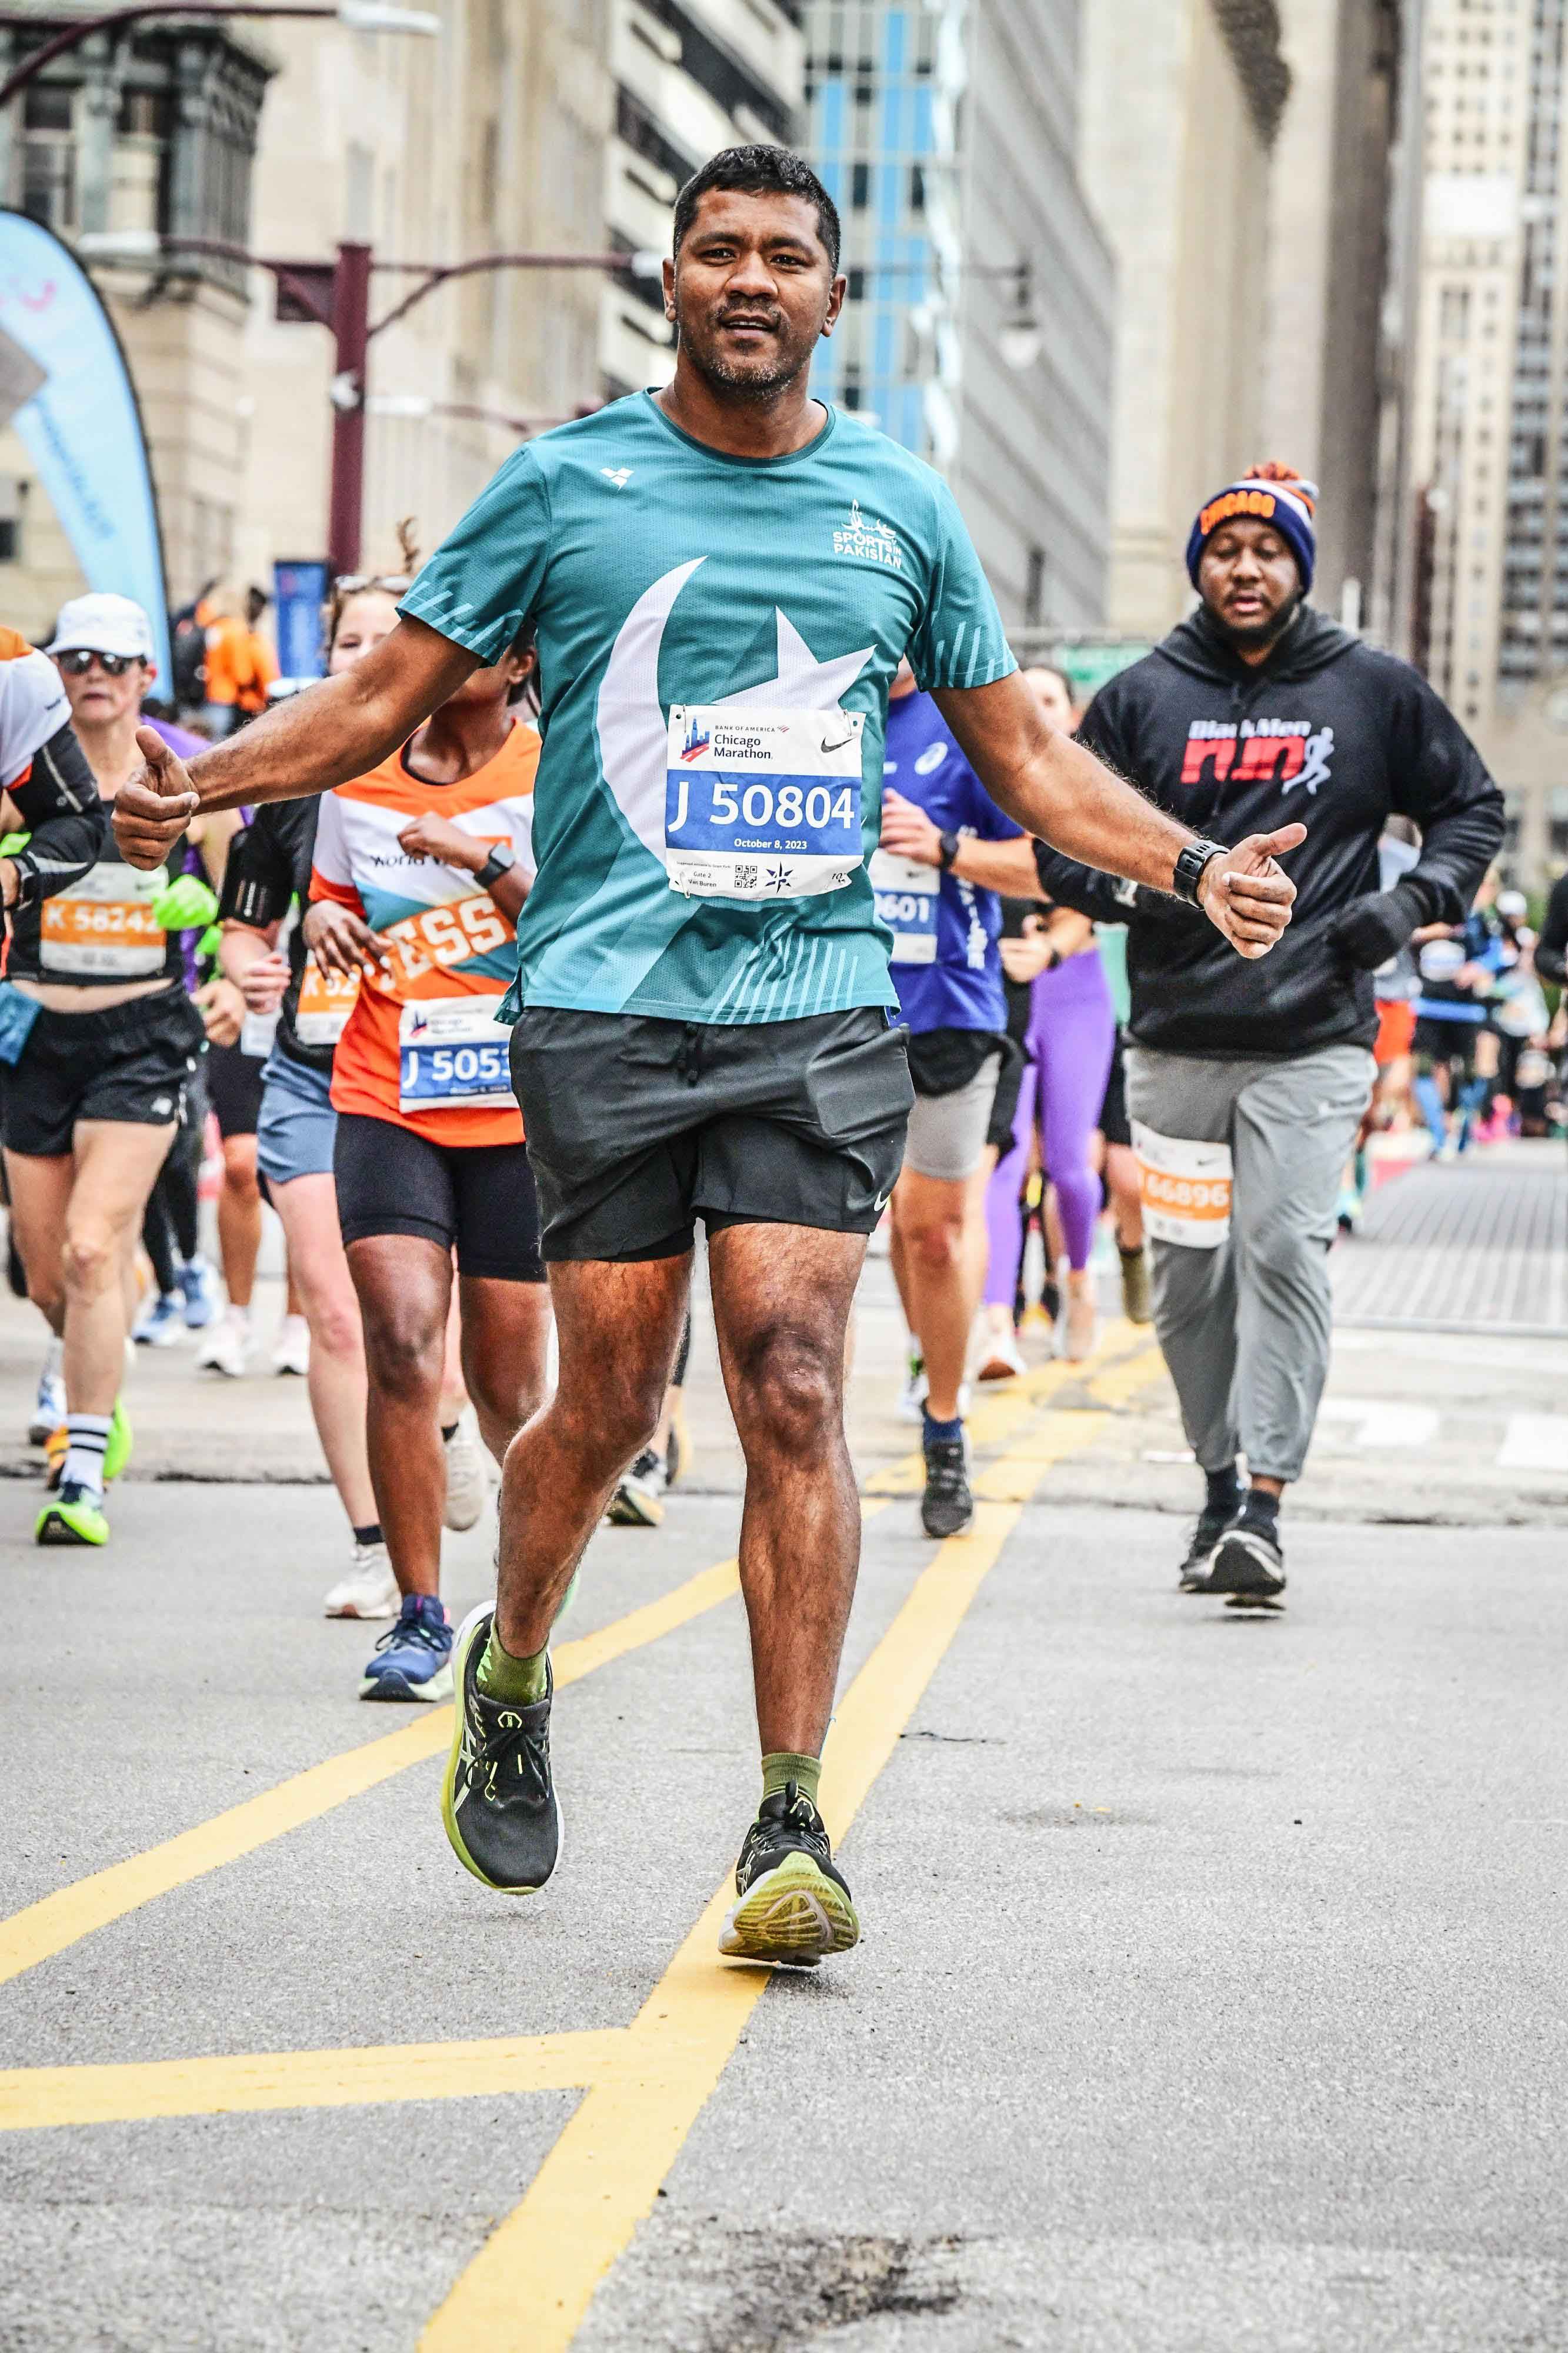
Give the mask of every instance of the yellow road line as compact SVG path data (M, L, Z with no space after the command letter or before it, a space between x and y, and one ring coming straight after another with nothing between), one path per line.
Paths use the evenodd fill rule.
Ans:
M578 2088L647 2066L626 2029L468 2042L268 2053L100 2066L79 2065L0 2072L0 2130L7 2131L267 2110L310 2108Z
M205 1875L304 1825L421 1761L445 1752L451 1737L451 1708L445 1704L422 1713L418 1721L328 1759L156 1846L53 1893L0 1923L0 1984L14 1978L146 1903ZM739 1589L734 1558L701 1571L668 1593L592 1634L560 1644L553 1656L559 1688L703 1615Z
M719 1926L732 1897L728 1883L717 1892L628 2031L651 2062L647 2078L632 2073L595 2084L574 2114L523 2199L463 2274L421 2337L421 2353L463 2353L479 2344L489 2353L565 2353L601 2281L629 2242L721 2076L771 1974L716 1963ZM1073 1451L1103 1429L1108 1411L1046 1415L1044 1431L1030 1442L1027 1461L1008 1454L994 1466L987 1480L1024 1484L1015 1502L981 1502L973 1532L942 1544L844 1698L825 1751L822 1809L836 1840L841 1839L897 1742L1047 1463ZM1130 1392L1152 1377L1157 1352L1148 1348L1105 1377Z

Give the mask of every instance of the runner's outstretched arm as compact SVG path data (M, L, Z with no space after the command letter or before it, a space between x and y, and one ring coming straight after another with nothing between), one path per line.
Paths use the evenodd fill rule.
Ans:
M412 617L404 619L353 668L290 699L185 766L150 728L137 733L145 764L115 797L113 828L123 858L132 866L149 868L161 862L193 815L205 811L320 793L371 769L403 744L419 723L459 688L479 663L479 657Z
M933 698L972 765L996 804L1026 829L1072 858L1156 890L1170 891L1178 853L1196 836L1115 775L1082 745L1046 724L1019 673L979 688L935 690ZM1202 910L1243 956L1255 960L1273 946L1289 923L1296 891L1275 860L1307 838L1305 828L1297 824L1246 839L1209 863L1198 888Z

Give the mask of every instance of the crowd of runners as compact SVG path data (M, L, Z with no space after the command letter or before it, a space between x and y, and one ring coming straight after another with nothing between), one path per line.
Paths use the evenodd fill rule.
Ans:
M1105 1311L1155 1327L1202 1483L1178 1585L1243 1609L1279 1609L1286 1584L1281 1502L1306 1458L1329 1356L1329 1244L1359 1219L1376 1131L1424 1128L1441 1159L1551 1117L1560 1039L1540 985L1565 980L1568 894L1532 937L1523 900L1496 886L1502 800L1458 724L1422 679L1311 607L1316 491L1283 465L1220 487L1192 525L1192 617L1078 712L1067 675L1017 666L953 500L924 464L809 396L808 364L843 301L835 207L807 166L777 147L720 154L679 195L665 301L679 334L675 378L525 444L425 564L335 583L325 618L326 681L271 705L257 605L220 595L184 618L216 649L191 729L163 717L148 617L118 595L73 599L41 649L0 632L0 881L8 915L0 1079L13 1277L43 1315L31 1440L46 1455L40 1545L109 1545L111 1484L131 1458L137 1355L189 1345L193 1381L302 1375L345 1529L327 1614L384 1622L359 1678L367 1701L457 1701L442 1810L457 1856L481 1881L521 1894L544 1884L561 1850L551 1746L551 1632L598 1525L657 1525L692 1451L686 1389L694 1248L703 1229L712 1334L747 1472L740 1547L763 1765L723 1949L807 1962L854 1945L858 1919L816 1806L818 1769L858 1566L859 1514L843 1417L850 1316L871 1236L883 1235L909 1334L905 1377L881 1407L921 1429L925 1533L951 1537L973 1521L966 1415L975 1388L1017 1381L1047 1353L1088 1359ZM454 1630L440 1596L441 1537L498 1510L497 1595ZM288 1295L268 1354L254 1324L265 1201L280 1228Z

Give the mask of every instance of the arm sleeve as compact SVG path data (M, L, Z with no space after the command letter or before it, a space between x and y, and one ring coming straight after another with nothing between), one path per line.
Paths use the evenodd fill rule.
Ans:
M398 607L490 664L500 659L534 608L548 564L552 522L548 484L537 455L526 446L506 462L416 577Z
M1568 873L1554 881L1533 953L1534 967L1539 977L1560 987L1568 986Z
M363 915L363 904L350 867L339 802L331 791L321 797L310 889L310 901L330 900Z
M68 723L38 747L25 776L7 786L9 796L30 835L28 844L15 859L18 884L16 906L18 910L66 889L86 873L101 854L108 838L110 812L72 728Z
M1018 666L1006 640L994 597L950 489L933 476L935 504L934 556L925 607L907 650L921 691L974 688L992 683L1013 673Z
M283 920L294 895L293 873L285 845L279 839L275 825L268 822L273 809L292 808L295 803L264 804L249 826L243 828L231 842L225 869L219 913L221 920L233 921L260 932Z
M1402 691L1394 697L1389 744L1393 807L1418 825L1423 838L1420 858L1405 880L1418 889L1429 911L1428 921L1462 922L1488 867L1503 844L1505 817L1503 797L1461 726L1426 682L1400 664Z

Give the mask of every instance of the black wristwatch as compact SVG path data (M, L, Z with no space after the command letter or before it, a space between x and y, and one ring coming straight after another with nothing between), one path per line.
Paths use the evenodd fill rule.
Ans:
M516 862L516 852L511 847L502 844L493 849L482 866L476 871L475 880L481 888L488 891L505 874L512 869Z
M1194 906L1199 903L1198 890L1203 874L1213 857L1227 855L1226 846L1205 838L1200 838L1184 846L1177 856L1173 875L1172 889L1175 895Z
M939 835L939 863L942 871L945 872L952 869L961 846L961 837L957 832L950 829L942 831Z

